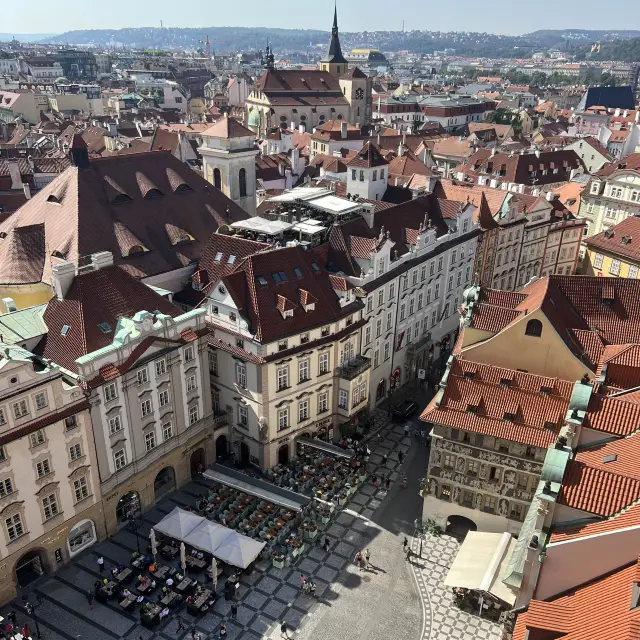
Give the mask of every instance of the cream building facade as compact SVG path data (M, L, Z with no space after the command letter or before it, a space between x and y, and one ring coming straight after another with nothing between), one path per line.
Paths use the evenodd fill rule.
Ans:
M105 535L100 486L89 405L80 386L58 366L42 360L22 347L2 344L3 356L0 362L0 545L0 602L15 597L17 588L25 586L41 575L54 570Z

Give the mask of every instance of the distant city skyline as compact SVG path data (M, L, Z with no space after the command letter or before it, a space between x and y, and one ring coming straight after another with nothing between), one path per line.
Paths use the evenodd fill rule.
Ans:
M392 3L382 0L340 0L338 4L340 29L345 32L401 30L404 18L405 30L458 31L471 31L510 35L519 35L540 29L601 29L618 30L640 28L640 2L636 0L619 0L615 5L615 11L610 11L596 0L584 0L577 12L575 5L559 3L555 0L541 0L527 12L513 11L518 7L510 0L495 0L489 10L473 0L458 0L440 10L443 5L433 6L412 0L396 0ZM133 0L111 0L103 5L108 11L101 11L98 4L94 5L95 11L89 11L85 0L60 0L54 13L48 0L32 0L28 5L28 14L16 11L3 13L0 31L17 35L28 33L60 33L81 29L110 29L156 27L163 21L165 27L205 28L211 26L284 28L330 30L333 0L322 0L314 5L314 11L301 11L296 7L273 5L271 9L261 0L244 0L242 5L227 3L203 4L201 10L185 11L185 6L172 0L157 0L151 5Z

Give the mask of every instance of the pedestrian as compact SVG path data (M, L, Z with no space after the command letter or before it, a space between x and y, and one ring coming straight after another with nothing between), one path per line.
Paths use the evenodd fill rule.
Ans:
M231 606L231 617L232 619L236 619L237 618L238 606L236 602L233 602Z
M9 621L14 627L17 626L17 618L15 610L11 610L7 617Z
M285 638L286 639L288 639L288 630L287 625L285 621L282 621L280 629L281 631L281 636Z
M388 459L388 455L385 453L382 458L382 465L385 467Z
M301 589L303 589L305 585L307 580L305 575L301 573L300 576L300 585Z
M195 627L196 626L192 627L191 634L192 640L197 640L198 637L198 633Z
M104 559L101 555L97 560L97 562L99 569L100 573L103 573L104 569Z
M354 561L357 567L361 570L363 570L363 566L364 562L363 560L362 553L358 551L355 556Z
M401 451L399 452L398 453L398 459L400 464L404 463L403 462L404 457L404 453Z
M406 559L409 563L413 554L411 548L408 546L407 545L406 552Z
M178 626L176 632L177 633L180 631L185 629L185 628L182 617L179 614L176 618L176 619Z
M93 590L89 589L86 596L90 607L91 609L94 598Z
M22 632L23 638L28 639L32 638L31 637L30 629L29 628L28 623L25 623L24 627L22 628Z
M366 548L365 551L364 556L365 564L366 568L370 568L370 561L371 553L369 548Z
M409 437L410 433L410 428L409 423L406 423L404 427L404 433L405 437Z
M390 478L387 478L385 483L385 487L387 491L389 491L391 482Z
M220 625L219 633L219 637L222 638L226 638L227 636L227 628L225 623L223 621Z
M373 474L372 477L372 482L373 486L377 486L377 475Z
M325 537L324 542L324 548L325 552L329 552L330 546L330 541L328 537Z
M379 431L377 434L377 439L378 443L382 443L383 437L382 439L382 435Z
M403 551L406 552L408 545L408 540L406 536L404 537L403 546Z
M426 435L427 435L425 430L422 430L421 433L421 439L424 441L422 442L426 442Z

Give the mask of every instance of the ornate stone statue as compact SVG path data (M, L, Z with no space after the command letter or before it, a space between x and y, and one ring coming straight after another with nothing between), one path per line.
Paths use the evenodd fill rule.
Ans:
M455 487L454 489L453 496L453 502L459 504L460 500L460 489L459 487Z
M439 450L437 449L433 449L431 454L432 464L434 466L440 466L441 462L441 454Z
M498 509L500 515L503 516L507 516L508 514L508 501L502 498L499 502Z
M475 507L477 510L482 509L483 502L483 498L482 494L477 494L476 498Z
M465 466L465 460L463 457L459 457L456 462L456 470L459 472L464 472Z
M430 494L435 496L437 492L437 484L436 480L430 478L429 483L429 492Z
M267 434L268 423L266 418L264 417L260 417L258 421L259 429L259 434L262 439L266 438Z

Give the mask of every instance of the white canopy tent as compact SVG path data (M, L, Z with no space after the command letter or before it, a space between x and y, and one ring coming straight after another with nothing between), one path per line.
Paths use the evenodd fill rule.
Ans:
M185 543L204 552L213 553L230 535L238 535L233 530L205 519L183 539Z
M163 534L175 539L184 540L196 527L202 523L205 519L195 514L177 507L153 527L155 531Z
M264 547L266 543L257 541L246 536L233 532L234 535L230 536L216 549L215 554L217 558L237 567L244 569L248 567L257 557Z
M462 588L485 592L510 605L514 604L518 595L517 590L513 589L502 582L502 576L516 543L516 539L508 533L493 533L470 531L465 538L444 582L446 586Z

